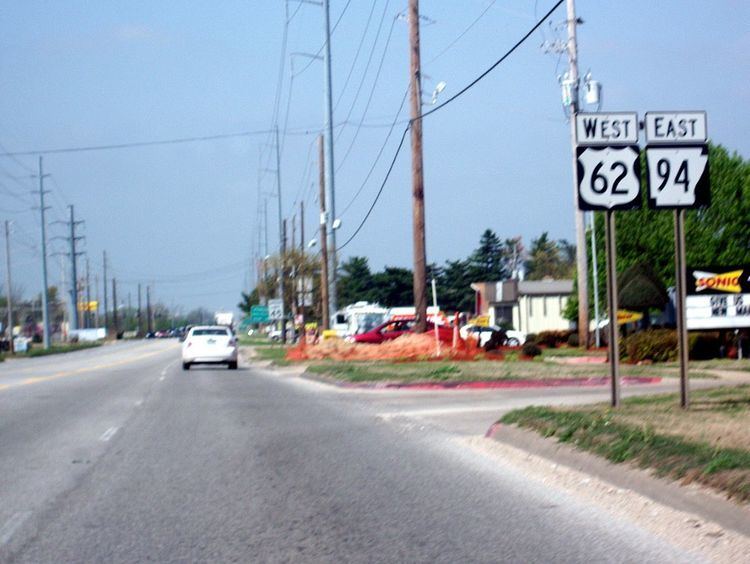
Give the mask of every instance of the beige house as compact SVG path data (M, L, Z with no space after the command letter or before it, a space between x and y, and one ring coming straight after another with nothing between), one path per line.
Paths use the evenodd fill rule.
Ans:
M484 282L472 283L471 287L475 292L475 315L488 315L490 324L499 325L504 322L510 323L514 329L526 333L537 333L547 330L565 330L571 328L571 323L562 316L568 300L573 292L573 280L546 280L536 281L507 280L498 282Z

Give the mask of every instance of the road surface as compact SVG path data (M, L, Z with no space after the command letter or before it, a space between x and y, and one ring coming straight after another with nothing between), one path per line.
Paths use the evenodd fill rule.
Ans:
M634 523L525 475L521 468L467 449L455 438L473 431L465 420L450 431L450 416L440 424L392 414L400 405L410 412L430 403L419 404L414 394L377 396L348 392L245 365L236 371L210 367L181 371L177 342L165 340L113 345L66 355L0 363L0 561L37 562L684 562L698 559ZM524 396L506 391L490 400L501 407Z

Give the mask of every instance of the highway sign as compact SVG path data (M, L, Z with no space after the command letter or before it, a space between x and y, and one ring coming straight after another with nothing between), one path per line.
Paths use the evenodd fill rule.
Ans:
M639 208L641 203L640 196L640 169L639 150L637 145L590 147L584 146L577 146L579 210L614 210Z
M262 305L254 305L251 307L250 318L250 323L265 323L269 321L269 310L268 306Z
M283 319L284 315L283 303L281 299L272 299L268 301L268 313L269 319L274 321L278 321Z

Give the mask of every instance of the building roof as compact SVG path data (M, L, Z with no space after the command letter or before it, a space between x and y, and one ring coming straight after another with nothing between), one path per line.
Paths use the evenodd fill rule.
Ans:
M518 281L518 290L520 295L567 295L573 293L573 280L551 280L527 281Z

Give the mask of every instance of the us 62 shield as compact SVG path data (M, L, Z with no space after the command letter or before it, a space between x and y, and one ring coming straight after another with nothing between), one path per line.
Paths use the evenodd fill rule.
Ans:
M641 204L640 191L640 169L639 150L637 145L589 147L577 147L578 186L578 202L580 210L615 210L639 208Z
M708 149L706 145L690 146L647 146L646 153L649 208L670 208L674 209L704 207L710 204Z

